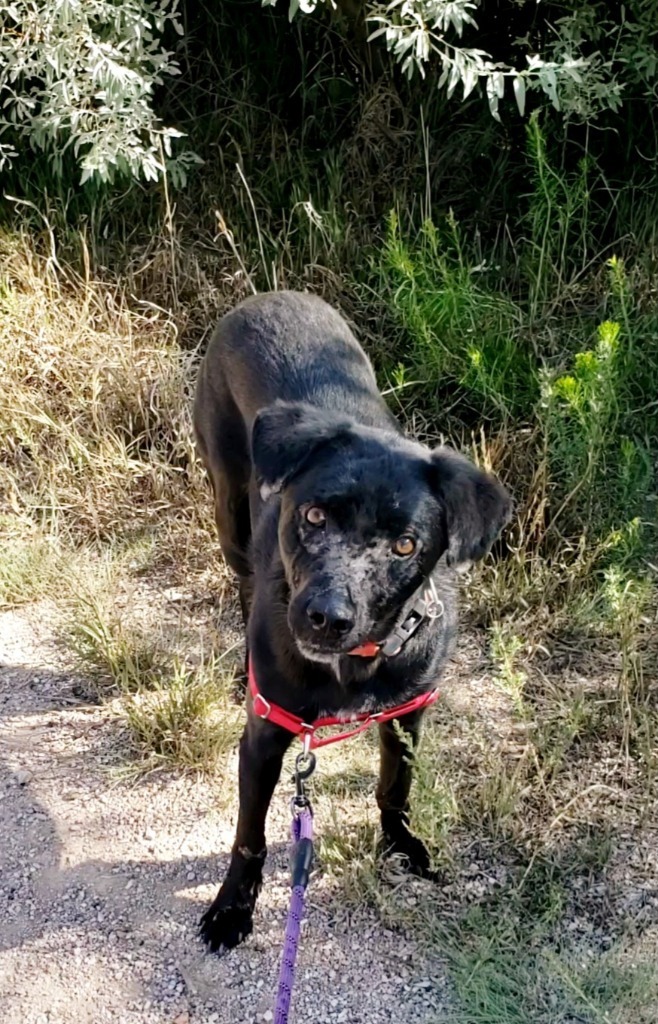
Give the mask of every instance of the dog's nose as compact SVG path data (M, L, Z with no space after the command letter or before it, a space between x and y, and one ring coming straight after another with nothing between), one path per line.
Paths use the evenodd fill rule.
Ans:
M348 634L354 628L354 613L351 604L342 597L330 595L322 595L311 599L307 607L307 615L314 629L336 637Z

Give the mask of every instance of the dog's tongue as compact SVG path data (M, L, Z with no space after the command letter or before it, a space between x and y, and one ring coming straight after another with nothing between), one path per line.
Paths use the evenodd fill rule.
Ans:
M379 645L373 642L367 642L349 651L348 654L352 656L373 657L379 653Z

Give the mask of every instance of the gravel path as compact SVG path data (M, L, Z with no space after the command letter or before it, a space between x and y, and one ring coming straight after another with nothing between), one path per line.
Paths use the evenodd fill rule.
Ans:
M161 1024L237 1024L271 1020L288 894L286 791L280 786L268 825L270 856L254 934L245 945L222 958L207 955L196 937L196 923L223 872L234 829L235 801L222 814L212 782L161 774L136 782L121 767L122 738L111 707L90 704L76 698L76 681L60 658L43 608L0 614L0 904L3 925L0 935L0 998L4 1024ZM416 947L412 937L386 930L367 907L350 917L329 878L313 878L301 949L291 1022L369 1024L389 1023L439 1024L445 1018L450 997L440 964Z

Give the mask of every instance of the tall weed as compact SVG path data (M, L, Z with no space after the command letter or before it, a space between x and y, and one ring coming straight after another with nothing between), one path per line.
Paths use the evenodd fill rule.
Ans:
M478 410L479 415L503 419L527 414L532 407L536 386L527 346L522 335L521 309L502 292L489 284L495 267L485 261L476 267L471 263L458 225L451 214L440 227L427 220L409 242L402 238L398 217L393 213L389 219L387 236L382 255L382 276L383 290L405 329L412 348L406 359L413 373L422 379L424 395L432 406L437 395L457 386L460 399Z

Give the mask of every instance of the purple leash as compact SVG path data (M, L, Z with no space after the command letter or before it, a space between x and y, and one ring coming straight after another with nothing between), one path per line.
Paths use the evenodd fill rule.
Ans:
M307 752L299 755L296 761L294 777L298 794L292 799L293 818L291 830L294 844L292 862L291 898L287 920L283 952L280 967L274 1024L287 1024L295 973L295 966L304 907L305 891L308 883L313 857L313 815L311 806L304 792L303 782L311 775L315 767L315 756ZM309 762L309 768L301 768L305 760Z

